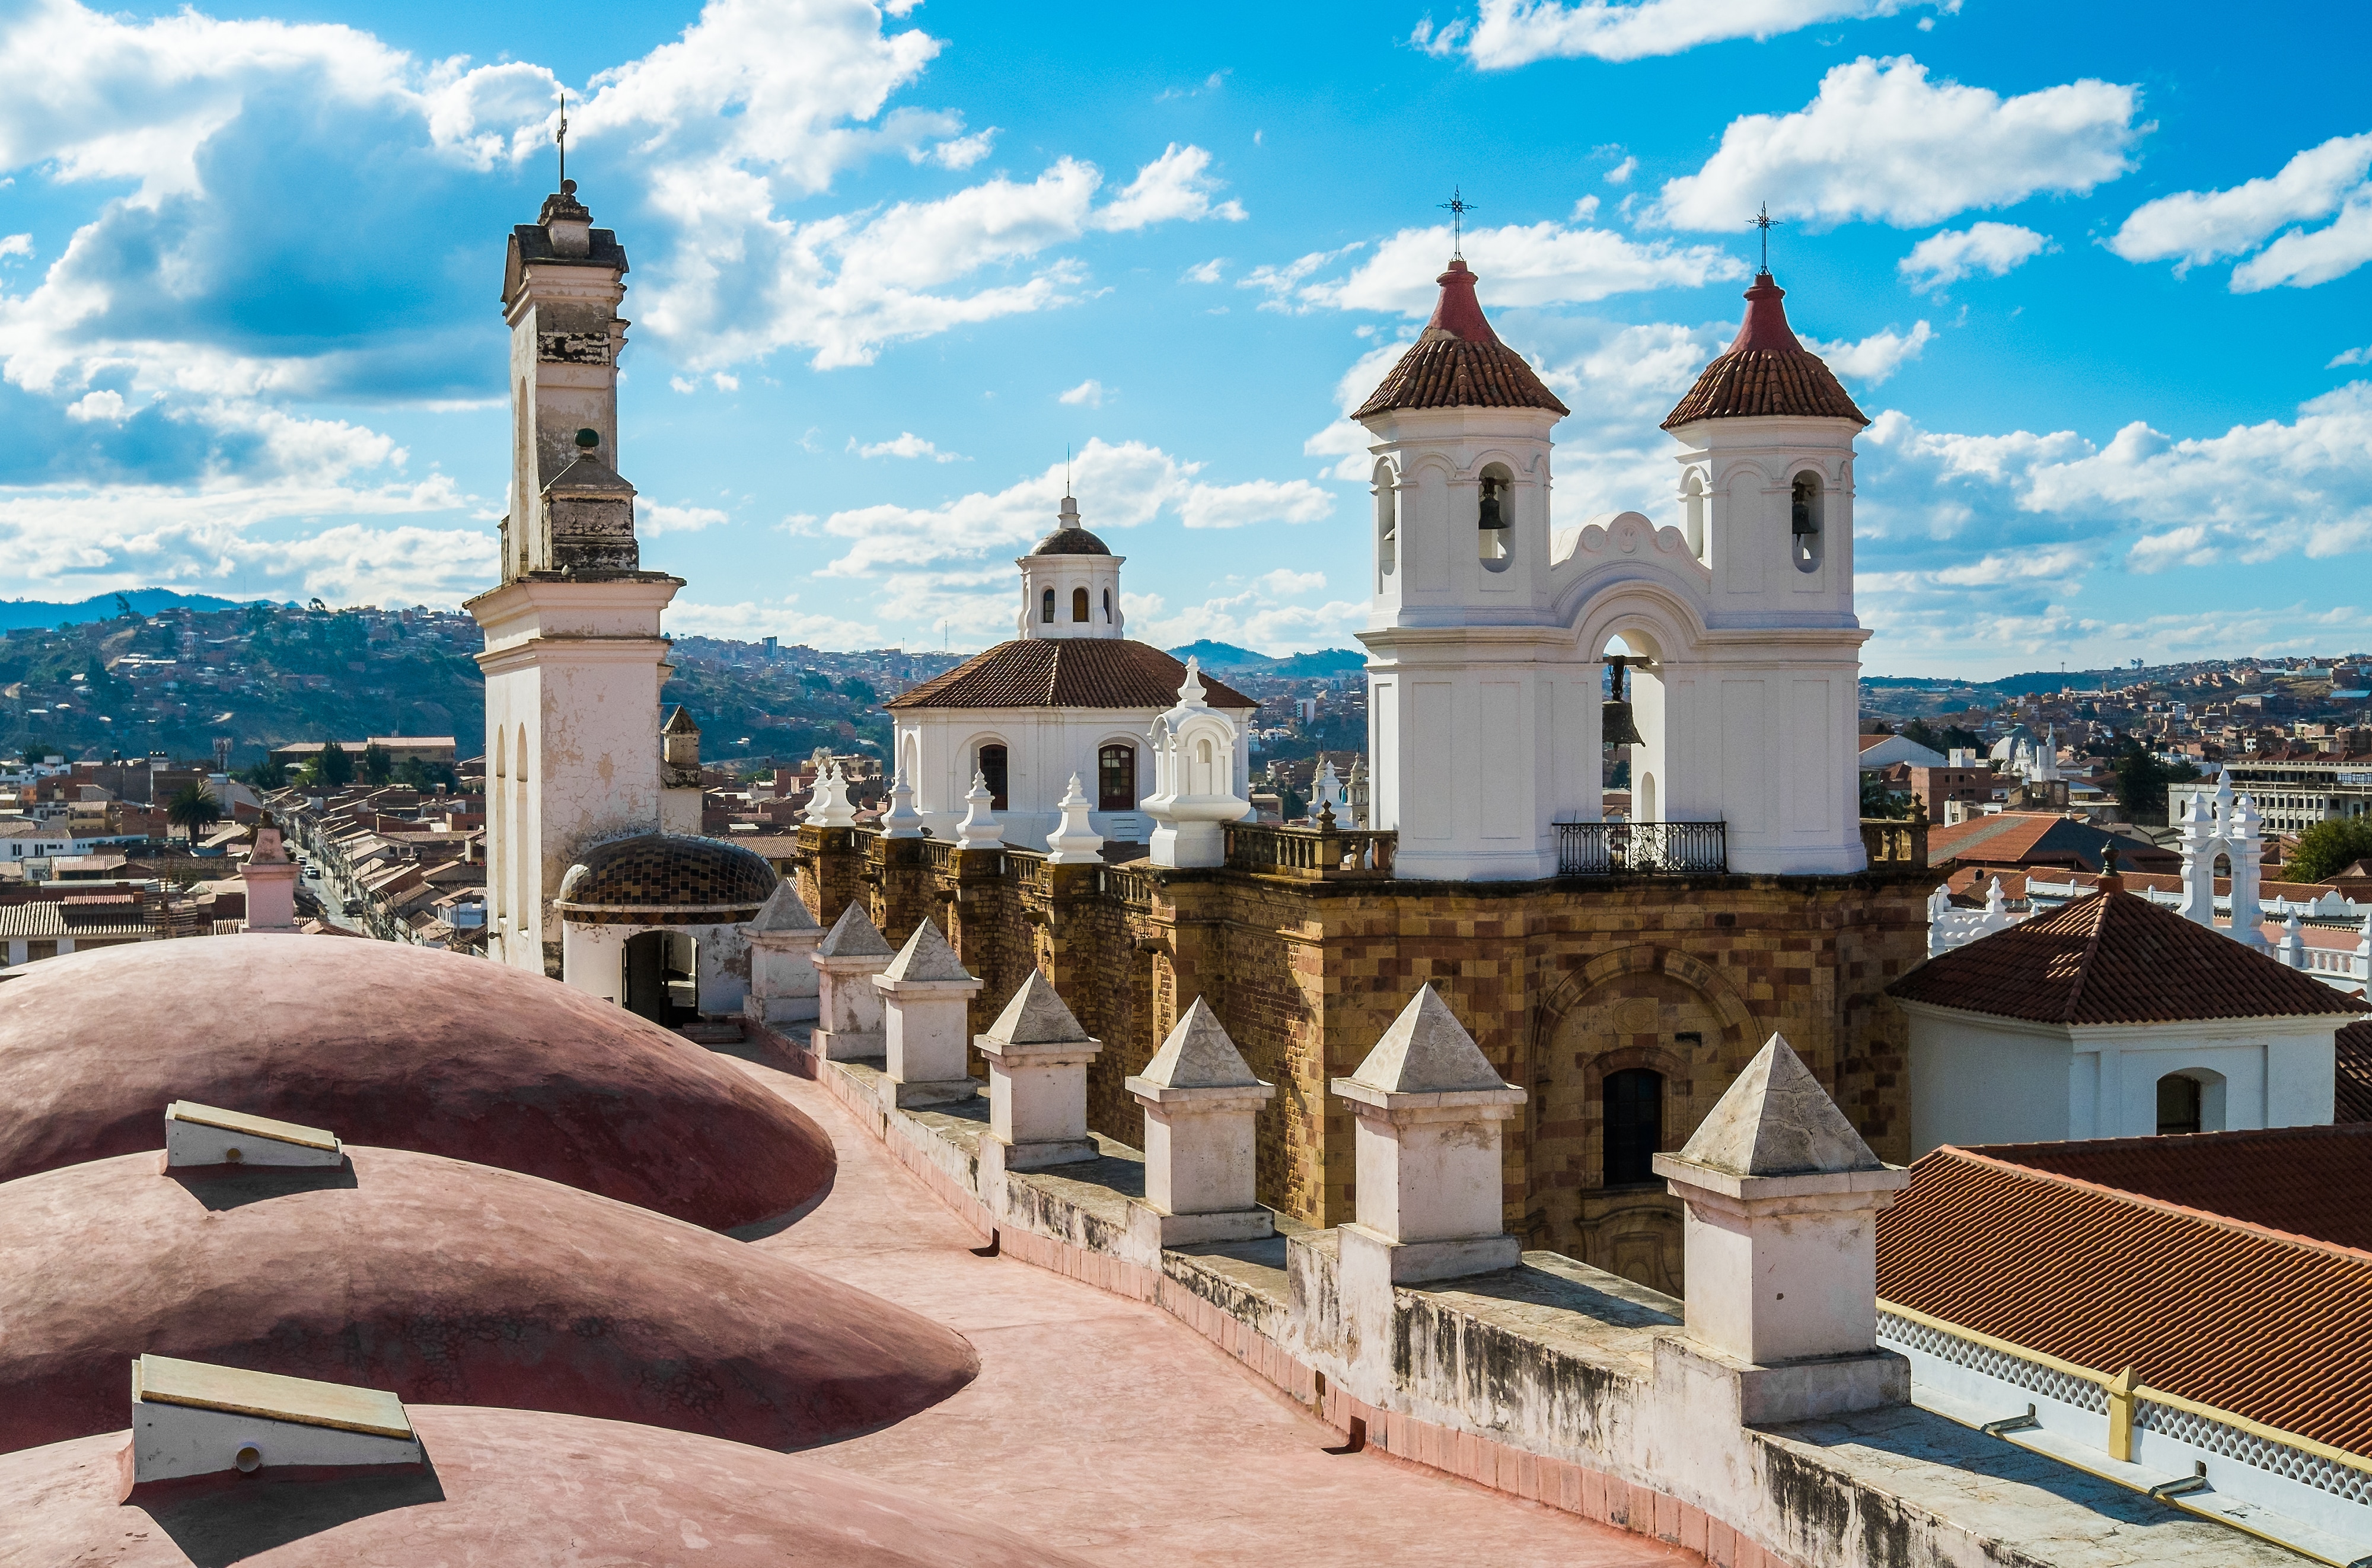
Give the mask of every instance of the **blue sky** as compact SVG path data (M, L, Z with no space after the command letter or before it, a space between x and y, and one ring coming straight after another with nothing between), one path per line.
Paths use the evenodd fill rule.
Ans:
M1663 414L1736 327L1759 201L1783 218L1772 253L1797 331L1820 343L1871 416L1859 470L1859 602L1873 674L1963 673L2372 645L2372 115L2357 77L2372 27L2355 8L1777 0L1151 6L724 0L713 5L87 7L1 5L0 520L16 597L74 597L131 587L449 607L488 583L507 480L498 289L504 236L552 188L551 95L572 94L571 173L633 256L619 463L644 495L645 563L686 576L670 630L838 645L983 646L1009 633L1017 555L1048 526L1070 445L1086 518L1122 554L1131 633L1168 645L1209 635L1273 651L1352 645L1366 558L1360 435L1343 420L1429 310L1453 185L1476 205L1465 247L1495 323L1576 411L1556 431L1559 521L1629 507L1673 519Z

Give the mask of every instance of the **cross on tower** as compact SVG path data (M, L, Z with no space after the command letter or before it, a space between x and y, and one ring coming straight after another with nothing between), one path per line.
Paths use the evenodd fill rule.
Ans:
M1761 230L1762 262L1760 271L1768 273L1768 250L1769 229L1784 221L1772 218L1767 212L1767 203L1761 203L1757 215L1748 220L1749 225Z
M565 186L565 138L568 126L565 111L565 94L564 89L559 94L560 110L555 140L558 147L559 174L562 184Z
M1453 213L1453 256L1462 260L1462 217L1468 212L1478 210L1473 204L1463 203L1461 188L1454 187L1451 202L1437 204L1443 209Z

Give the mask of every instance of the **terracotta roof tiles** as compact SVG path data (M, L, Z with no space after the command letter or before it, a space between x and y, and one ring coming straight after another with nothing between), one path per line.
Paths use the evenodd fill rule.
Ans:
M1475 297L1476 276L1461 259L1454 259L1436 279L1443 291L1425 330L1353 417L1361 421L1393 410L1465 407L1545 409L1562 417L1571 412L1541 381L1523 356L1498 340Z
M2363 1369L2372 1365L2372 1254L2017 1164L2000 1156L2030 1150L1974 1151L1945 1146L1916 1162L1910 1189L1878 1220L1878 1292L1882 1300L2106 1374L2134 1366L2143 1384L2357 1454L2372 1453L2372 1400L2367 1400ZM2350 1179L2358 1194L2372 1195L2361 1174ZM2188 1146L2201 1140L2176 1138L2154 1141Z
M2364 1014L2365 1004L2138 896L2113 889L2092 894L1930 959L1887 989L1897 999L2034 1022L2082 1025L2169 1022L2202 1019Z
M2372 1021L2355 1023L2341 1028L2336 1038L2335 1088L2336 1121L2345 1123L2372 1123Z
M1067 707L1166 710L1174 705L1187 672L1183 663L1157 648L1123 638L1017 639L996 645L941 676L904 692L885 704L889 709ZM1205 700L1212 707L1250 710L1258 703L1205 675Z
M1765 416L1803 416L1846 419L1863 426L1870 424L1820 357L1801 345L1787 323L1782 301L1785 296L1767 271L1759 273L1745 296L1749 306L1738 333L1728 350L1709 364L1661 426L1669 431L1702 419Z

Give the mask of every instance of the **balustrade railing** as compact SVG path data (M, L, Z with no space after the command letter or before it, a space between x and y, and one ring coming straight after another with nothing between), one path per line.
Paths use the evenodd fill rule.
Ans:
M1627 822L1557 823L1559 876L1574 877L1726 874L1726 822Z
M1397 842L1397 832L1237 823L1226 826L1226 864L1232 869L1314 880L1360 880L1390 878Z
M1909 819L1861 819L1860 830L1867 862L1874 868L1889 867L1920 869L1926 867L1929 822L1922 814Z

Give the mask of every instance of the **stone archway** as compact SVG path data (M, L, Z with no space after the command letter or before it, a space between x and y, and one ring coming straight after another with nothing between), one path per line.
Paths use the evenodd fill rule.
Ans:
M1555 1250L1666 1293L1679 1295L1682 1281L1680 1208L1658 1179L1610 1180L1608 1126L1610 1075L1630 1073L1624 1084L1635 1091L1641 1072L1656 1074L1659 1114L1654 1146L1668 1150L1681 1146L1746 1061L1754 1029L1751 1016L1715 970L1697 960L1657 947L1638 946L1604 956L1564 978L1537 1016L1527 1184L1528 1245Z

